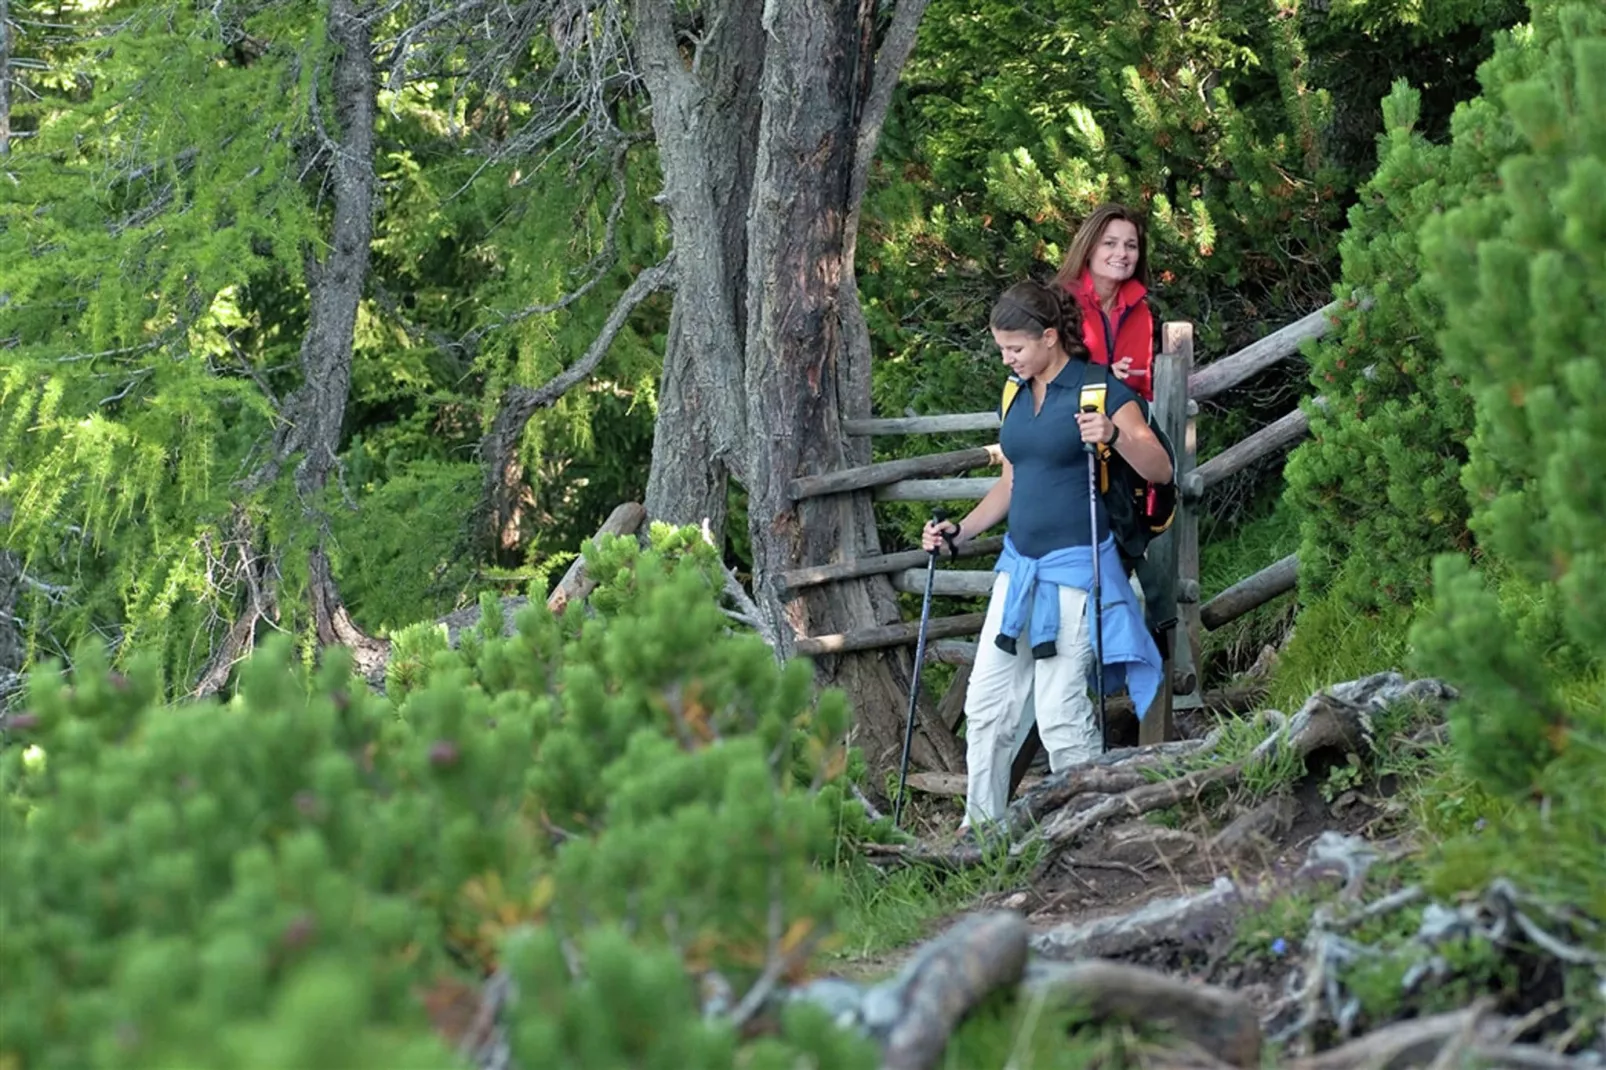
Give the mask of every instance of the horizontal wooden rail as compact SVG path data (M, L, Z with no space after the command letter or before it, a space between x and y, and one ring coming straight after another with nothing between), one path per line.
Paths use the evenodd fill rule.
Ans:
M919 621L905 621L898 623L873 627L854 632L815 637L803 637L795 641L796 654L807 656L817 656L862 651L910 644L918 641ZM928 639L939 639L980 634L986 615L979 612L949 617L931 619L928 626Z
M939 570L933 577L933 594L941 596L966 597L985 597L991 594L996 577L992 570ZM911 569L893 574L893 585L898 590L911 593L924 594L926 575L925 569Z
M974 664L978 642L971 640L945 639L928 643L926 650L926 660L932 662L962 666Z
M979 500L990 490L999 477L933 479L926 480L916 479L902 481L879 487L875 493L876 501L920 501L927 502Z
M787 571L781 575L778 587L781 593L832 582L923 567L929 558L924 550L911 550L813 566ZM967 541L959 546L959 558L999 553L1003 548L1004 538L999 536Z
M1332 319L1343 307L1341 302L1335 301L1233 353L1198 368L1189 378L1189 397L1198 403L1220 395L1297 352L1301 344L1307 340L1323 337L1333 328ZM1358 304L1362 309L1371 308L1371 298L1362 298Z
M988 446L899 459L828 473L795 478L788 485L789 496L795 501L826 494L839 493L894 483L912 478L945 476L974 469L1003 465L1003 455L997 443Z
M1244 615L1274 598L1291 590L1297 585L1298 563L1297 554L1291 554L1224 590L1200 608L1200 621L1206 629L1214 630Z
M842 421L845 434L862 436L976 431L996 429L1001 425L996 411L894 418L876 418Z
M1268 456L1285 450L1309 433L1309 419L1304 410L1297 408L1281 418L1251 434L1198 466L1193 474L1198 478L1201 492Z

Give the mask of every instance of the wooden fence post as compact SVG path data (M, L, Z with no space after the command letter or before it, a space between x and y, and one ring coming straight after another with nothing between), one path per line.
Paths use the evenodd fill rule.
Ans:
M1198 707L1202 683L1198 525L1198 503L1186 493L1179 493L1178 512L1172 528L1176 532L1178 626L1173 641L1173 709ZM1185 490L1194 473L1197 453L1197 402L1192 396L1191 381L1183 405L1182 434L1172 442L1177 452L1177 479L1180 490ZM1193 325L1188 321L1163 324L1162 345L1164 352L1178 355L1190 381L1193 375L1194 353ZM1188 696L1182 702L1177 701L1178 695Z
M1156 627L1165 652L1160 690L1139 724L1139 745L1164 742L1173 738L1173 670L1175 665L1178 609L1180 513L1187 506L1178 498L1178 515L1171 528L1150 543L1145 564L1139 568L1149 622ZM1156 357L1154 369L1154 420L1180 454L1186 433L1188 380L1191 368L1185 355L1172 349L1169 342Z

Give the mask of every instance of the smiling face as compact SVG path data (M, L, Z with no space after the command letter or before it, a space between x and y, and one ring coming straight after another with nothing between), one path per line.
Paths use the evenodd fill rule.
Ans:
M1132 277L1138 263L1140 249L1137 229L1130 221L1115 219L1106 226L1095 244L1088 261L1088 269L1095 281L1118 285Z
M1057 332L1052 328L1047 329L1037 336L1023 330L1001 330L993 327L992 333L1005 364L1017 375L1024 379L1036 378L1056 363L1062 363L1062 354L1059 349Z

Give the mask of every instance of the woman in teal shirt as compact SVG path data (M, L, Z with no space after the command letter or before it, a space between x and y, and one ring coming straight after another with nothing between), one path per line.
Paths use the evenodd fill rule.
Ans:
M1151 430L1137 396L1103 367L1089 363L1075 299L1034 282L1022 282L1005 291L993 308L989 324L1003 360L1024 391L1004 415L999 441L1005 459L999 480L960 523L927 524L922 543L929 553L949 538L963 543L1007 520L1008 529L967 692L967 800L963 830L1002 820L1007 804L1010 759L1020 714L1029 695L1033 699L1040 736L1055 772L1097 756L1103 744L1088 686L1093 654L1087 616L1095 545L1102 573L1101 663L1122 668L1136 708L1145 711L1158 687L1161 660L1126 577L1100 500L1095 523L1089 500L1089 444L1108 444L1144 479L1162 482L1172 477L1169 455ZM1080 412L1084 385L1105 390L1104 412Z

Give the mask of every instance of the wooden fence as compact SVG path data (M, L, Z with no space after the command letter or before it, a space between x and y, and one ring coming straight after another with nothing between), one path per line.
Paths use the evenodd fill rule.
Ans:
M1169 650L1160 694L1141 724L1141 744L1173 739L1172 710L1200 706L1201 631L1219 628L1296 586L1298 561L1293 554L1242 580L1200 604L1198 511L1209 490L1252 464L1285 451L1309 433L1308 417L1299 407L1200 464L1196 464L1198 403L1216 398L1294 354L1304 341L1325 335L1339 306L1332 303L1232 354L1196 368L1191 322L1164 323L1154 370L1154 415L1177 449L1179 501L1173 526L1150 545L1152 575L1175 577L1176 582L1145 593L1150 621L1163 627L1164 651ZM978 501L996 480L1003 456L996 444L902 459L792 480L788 490L794 500L827 494L872 490L877 501ZM782 584L790 591L867 575L888 574L899 590L923 593L927 555L919 549L802 567L784 574ZM845 433L862 437L995 430L1000 426L996 412L846 420ZM927 658L967 667L954 680L955 689L965 688L976 644L959 640L980 634L984 613L969 613L930 620ZM915 643L919 622L907 621L845 634L804 637L797 641L797 653L817 656ZM935 575L934 591L937 595L984 597L991 592L992 570L944 569ZM1002 549L1002 537L978 539L960 549L960 557L993 557ZM962 693L942 700L944 710L962 710ZM968 474L994 468L989 476Z

